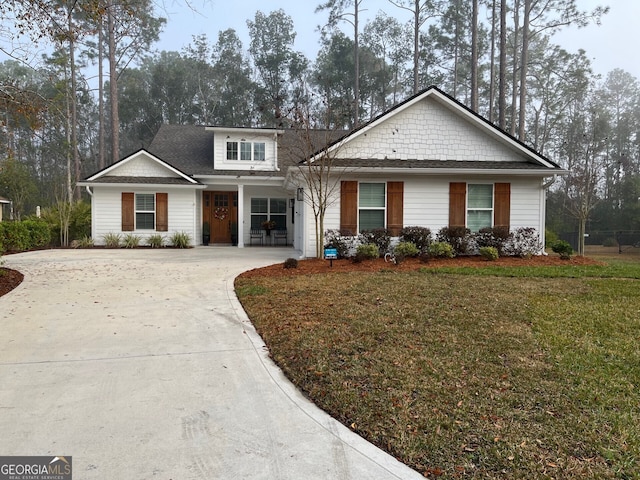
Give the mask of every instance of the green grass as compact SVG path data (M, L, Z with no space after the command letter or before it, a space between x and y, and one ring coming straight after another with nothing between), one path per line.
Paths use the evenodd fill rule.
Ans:
M340 421L423 474L443 478L640 478L640 282L640 263L615 260L605 266L571 267L447 269L401 272L327 274L237 279L235 288L246 310L267 344L274 359L296 385L318 405Z

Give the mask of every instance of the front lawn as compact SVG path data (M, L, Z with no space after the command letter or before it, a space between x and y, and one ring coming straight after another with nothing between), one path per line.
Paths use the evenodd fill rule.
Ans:
M309 398L344 424L426 476L445 478L637 478L640 472L640 262L614 263L601 267L540 267L540 277L532 267L403 271L360 272L238 277L236 292L278 365Z

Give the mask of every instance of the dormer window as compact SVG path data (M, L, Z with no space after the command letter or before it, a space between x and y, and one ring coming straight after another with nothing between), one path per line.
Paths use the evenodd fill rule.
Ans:
M242 141L238 142L234 141L227 141L226 147L227 155L227 160L256 161L265 161L266 157L266 146L265 142L252 142Z

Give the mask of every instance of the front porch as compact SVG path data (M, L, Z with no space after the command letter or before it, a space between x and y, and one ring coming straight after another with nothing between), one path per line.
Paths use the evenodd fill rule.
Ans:
M249 246L274 247L297 247L296 237L301 236L303 210L300 203L295 200L294 194L279 186L249 185L207 185L206 189L197 193L200 222L197 229L198 235L194 242L196 245L235 246L242 248Z

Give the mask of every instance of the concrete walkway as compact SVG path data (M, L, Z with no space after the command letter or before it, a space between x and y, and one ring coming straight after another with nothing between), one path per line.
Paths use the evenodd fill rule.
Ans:
M259 248L202 247L188 250L52 250L5 256L5 266L22 271L26 279L17 289L0 299L0 455L72 455L75 479L166 480L213 479L410 479L423 477L365 441L322 412L300 395L269 359L263 343L247 319L233 292L233 278L242 271L298 256L288 248Z

